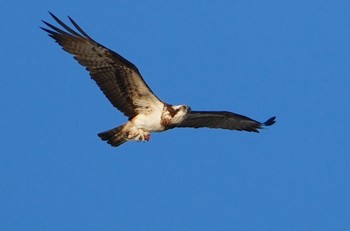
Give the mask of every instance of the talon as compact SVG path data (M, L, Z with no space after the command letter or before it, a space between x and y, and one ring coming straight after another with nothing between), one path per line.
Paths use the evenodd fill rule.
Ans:
M146 133L144 137L146 141L149 141L151 137L152 136L148 133L147 135Z
M145 132L144 130L140 129L136 130L136 129L131 131L127 133L126 134L126 139L129 140L140 141L138 142L143 141L149 141L151 136L149 132Z

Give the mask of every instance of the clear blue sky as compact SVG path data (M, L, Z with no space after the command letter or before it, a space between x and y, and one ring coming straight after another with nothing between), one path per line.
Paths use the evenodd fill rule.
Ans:
M86 230L150 231L177 230L265 230L269 231L292 230L350 230L350 0L279 1L218 0L214 1L68 1L20 1L12 0L2 4L1 27L0 128L0 230ZM278 122L259 134L209 129L179 129L153 135L149 143L128 143L114 149L98 139L96 134L125 122L126 118L110 104L82 67L39 28L42 19L53 22L47 11L51 11L67 22L67 15L71 16L97 41L118 52L137 65L154 92L164 101L175 104L188 104L195 110L229 110L262 121L276 114Z

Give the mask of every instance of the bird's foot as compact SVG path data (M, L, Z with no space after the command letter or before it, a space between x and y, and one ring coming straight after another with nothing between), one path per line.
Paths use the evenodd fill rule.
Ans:
M149 141L151 137L150 133L143 130L142 129L138 129L138 130L134 132L130 132L127 137L128 140L143 141Z
M147 132L144 136L145 141L149 141L151 137L150 133Z
M141 141L149 141L151 137L150 133L148 132L146 132L141 129L140 129L139 133L138 137L139 136L138 140Z

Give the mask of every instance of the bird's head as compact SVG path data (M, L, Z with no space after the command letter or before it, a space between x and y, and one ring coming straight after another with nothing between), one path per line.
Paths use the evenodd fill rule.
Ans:
M173 123L179 123L183 121L183 120L187 118L188 114L191 112L191 108L189 106L185 105L175 105L177 106L172 106L173 110L174 110L174 114L172 120Z
M177 112L182 112L187 113L191 112L191 108L189 106L185 105L175 105L177 106L172 106L173 109Z

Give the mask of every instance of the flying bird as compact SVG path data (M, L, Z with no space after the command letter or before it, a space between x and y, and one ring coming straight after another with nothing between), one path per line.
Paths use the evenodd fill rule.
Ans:
M128 122L122 125L107 131L99 133L98 136L112 146L116 147L128 141L149 141L152 132L161 132L169 129L185 127L194 128L215 128L253 132L257 132L265 126L269 126L275 123L275 117L270 118L266 122L262 123L242 115L231 112L223 111L192 111L190 107L186 105L172 105L164 102L155 95L142 77L137 67L132 63L120 55L95 41L86 33L78 25L75 21L68 17L75 29L69 27L54 15L50 13L53 18L61 27L61 29L49 23L43 21L48 28L40 27L51 37L67 52L73 55L76 60L83 66L85 66L91 77L97 84L104 94L113 105L128 117Z

